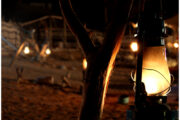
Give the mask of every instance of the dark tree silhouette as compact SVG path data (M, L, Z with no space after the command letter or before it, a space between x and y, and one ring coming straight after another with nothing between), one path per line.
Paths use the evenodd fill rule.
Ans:
M109 79L117 53L118 53L121 43L123 37L125 32L126 26L132 5L133 0L114 0L113 4L114 6L112 13L112 17L105 27L105 37L102 45L95 47L88 34L79 20L76 16L73 10L71 5L70 0L59 0L60 2L61 11L70 29L79 42L85 57L86 57L88 64L87 71L86 69L85 77L83 93L83 101L80 115L79 119L82 120L98 120L101 118L105 99L106 93L108 87L108 83Z

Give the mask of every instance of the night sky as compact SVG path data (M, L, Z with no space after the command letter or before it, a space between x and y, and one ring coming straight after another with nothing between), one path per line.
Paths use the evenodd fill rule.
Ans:
M27 21L38 18L43 16L50 15L59 15L61 14L59 6L59 4L58 0L52 0L54 1L46 0L12 0L2 0L2 17L6 20L10 20L22 22ZM35 2L36 4L36 5L34 4Z
M39 18L40 17L50 15L61 15L59 1L57 0L12 0L2 0L2 18L6 20L6 21L11 20L19 22L23 22ZM80 0L72 0L72 5L74 9L74 10L77 14L77 15L80 19L82 23L86 23L87 21L90 25L95 24L92 26L100 26L100 27L104 25L104 8L103 4L104 4L103 0L96 1L95 3L93 2L86 1Z
M60 7L59 4L59 0L2 0L2 18L6 20L6 21L11 20L19 22L23 22L28 21L39 18L40 17L50 15L61 15ZM92 29L102 30L107 25L105 21L105 8L107 8L107 17L111 17L113 13L113 6L116 5L117 0L71 0L72 6L78 17L82 23L88 25L86 26ZM165 18L169 18L177 14L178 12L178 0L164 0L164 16ZM132 21L137 21L137 1L135 1L135 6L132 13L131 18ZM123 0L122 2L122 6L118 6L120 7L124 7L123 4Z

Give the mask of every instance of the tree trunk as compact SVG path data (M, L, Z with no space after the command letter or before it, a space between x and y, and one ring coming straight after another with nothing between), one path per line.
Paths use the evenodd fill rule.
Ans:
M117 52L119 51L120 43L122 39L121 38L117 39L116 47L111 51L111 56L107 56L105 55L107 51L103 54L100 52L97 54L95 58L92 58L92 60L89 60L87 69L86 74L84 85L83 104L81 111L80 120L99 120L101 117L103 109L105 98L106 93L108 86L109 79L111 72L111 71L113 68L113 66ZM124 29L123 30L120 37L122 37L124 32ZM124 27L125 29L125 26L123 26ZM106 61L108 62L105 62Z
M98 48L93 45L87 33L83 27L79 22L79 21L75 16L68 0L59 0L60 2L61 10L64 17L69 27L79 42L86 58L88 63L88 66L85 75L85 77L83 95L83 101L80 115L79 119L82 120L100 120L102 113L103 110L106 93L108 86L109 79L111 72L112 71L115 59L120 47L123 36L125 31L126 25L130 12L129 12L132 6L132 0L123 1L115 0L115 8L113 12L114 15L109 24L105 33L104 43L99 47Z

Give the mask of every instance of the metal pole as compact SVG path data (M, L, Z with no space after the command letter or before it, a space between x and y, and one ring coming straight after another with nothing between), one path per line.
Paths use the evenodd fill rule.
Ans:
M137 40L139 47L139 49L137 53L137 61L136 76L136 84L135 99L135 105L138 110L142 101L141 96L143 95L142 88L141 84L142 84L141 80L142 76L142 72L143 56L143 42L144 44L143 29L144 29L143 26L143 22L142 13L144 10L144 5L145 1L143 0L139 0L139 13L138 28L138 42Z
M136 108L139 108L139 106L141 102L142 90L141 85L142 71L143 57L143 38L142 34L139 34L138 40L139 50L137 54L137 63L136 78L136 84L135 99L135 104Z

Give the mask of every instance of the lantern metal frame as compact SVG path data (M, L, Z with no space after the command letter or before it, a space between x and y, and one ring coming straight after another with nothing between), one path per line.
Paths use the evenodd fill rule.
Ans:
M143 10L141 11L138 23L138 41L139 49L137 53L137 65L136 72L137 70L135 85L136 83L135 90L135 120L139 120L143 119L150 120L154 119L155 120L162 120L166 119L169 120L171 116L170 109L168 105L166 104L167 98L167 96L148 96L146 92L144 82L143 84L142 79L143 51L145 46L162 46L164 45L164 41L163 37L165 36L165 32L164 21L162 15L162 0L159 0L155 1L155 0L152 2L143 4ZM159 8L155 8L155 10L151 10L148 8L151 8L156 2L159 6Z

